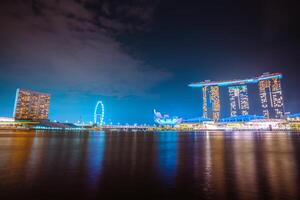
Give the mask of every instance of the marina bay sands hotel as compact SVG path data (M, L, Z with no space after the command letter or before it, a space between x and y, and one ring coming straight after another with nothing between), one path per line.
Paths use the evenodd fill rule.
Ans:
M231 117L249 114L249 100L248 93L247 84L258 84L258 87L263 116L266 118L284 118L284 106L281 85L280 79L282 78L282 74L278 73L264 73L263 75L256 77L248 79L233 80L225 81L208 81L193 83L189 84L190 87L195 87L202 88L203 100L203 117L206 118L212 119L217 122L220 118L220 87L228 87L229 96L230 104L230 113Z

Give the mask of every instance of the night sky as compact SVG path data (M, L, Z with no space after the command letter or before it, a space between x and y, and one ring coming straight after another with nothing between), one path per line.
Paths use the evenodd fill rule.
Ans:
M299 25L300 13L296 1L276 0L254 0L230 1L212 0L208 1L140 0L131 1L121 0L1 0L0 17L0 116L12 116L16 89L17 87L51 93L50 119L61 121L92 120L94 107L99 98L104 102L106 111L105 122L122 123L153 123L153 108L165 113L186 118L199 117L202 113L202 102L200 89L186 87L191 82L206 80L222 80L254 77L265 72L281 72L283 76L282 84L286 111L294 113L299 112L300 88L299 90L300 36ZM252 114L259 114L259 105L254 93L258 91L255 85L250 87ZM225 99L221 106L223 118L230 112ZM227 99L225 87L221 98Z

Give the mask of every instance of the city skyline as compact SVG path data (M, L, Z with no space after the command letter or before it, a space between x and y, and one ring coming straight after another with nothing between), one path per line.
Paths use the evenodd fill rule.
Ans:
M286 115L284 108L284 104L281 85L282 73L264 73L261 75L253 78L245 79L240 79L217 81L208 80L201 82L192 83L187 86L192 87L202 87L202 118L212 120L216 122L225 120L225 119L230 117L235 118L239 118L243 116L247 117L249 115L261 116L267 119L283 119ZM24 89L18 89L16 91L15 102L13 112L13 118L16 120L31 120L35 121L44 120L54 120L48 118L50 103L50 94ZM247 84L256 84L258 88L261 109L261 113L250 113L248 89L247 88ZM93 115L93 120L89 123L98 124L105 124L104 115L104 105L102 101L97 101ZM221 115L221 105L223 101L220 95L220 86L227 87L228 93L230 112L230 116ZM87 122L80 118L76 123L83 123ZM107 123L108 124L113 123L111 119L105 123ZM180 119L190 121L191 119Z
M106 120L118 123L151 123L153 119L153 109L175 116L180 116L186 119L203 115L201 91L185 87L191 82L202 80L228 80L251 77L267 72L280 72L285 76L281 86L284 95L285 111L295 113L300 112L299 105L300 94L298 84L300 42L299 38L298 23L299 13L293 3L284 3L280 1L271 1L215 2L191 1L182 4L171 0L161 1L99 1L95 0L81 1L66 0L62 1L33 1L5 0L1 4L0 10L3 16L0 20L0 57L0 116L12 116L15 91L18 87L51 93L51 107L48 118L59 121L75 121L79 120L92 121L95 103L101 98L106 107ZM257 105L261 102L251 102L253 92L256 88L248 87L250 113L260 113L259 109L251 104ZM229 116L230 109L228 101L221 105L220 116ZM220 96L228 95L228 91L220 91ZM281 13L280 19L277 13Z
M202 116L205 119L210 119L218 122L221 118L236 117L252 114L265 117L265 118L278 119L283 118L285 115L283 98L280 79L282 79L282 73L270 73L268 72L256 77L247 79L240 79L217 81L206 80L201 82L195 82L187 85L191 87L202 87ZM15 102L13 112L13 117L17 120L38 120L49 119L48 117L50 102L50 94L24 89L18 89L16 91ZM249 100L247 84L253 84L253 83L257 84L260 99L261 113L249 113ZM221 105L220 86L224 86L228 88L228 93L230 112L230 116L221 115ZM98 124L97 120L98 116L101 118L101 124L105 123L104 118L104 105L102 101L98 101L93 116L93 120L88 121ZM97 115L96 113L100 104L102 111ZM76 122L87 122L80 117ZM112 123L112 119L109 119L106 123ZM40 113L42 117L36 117Z

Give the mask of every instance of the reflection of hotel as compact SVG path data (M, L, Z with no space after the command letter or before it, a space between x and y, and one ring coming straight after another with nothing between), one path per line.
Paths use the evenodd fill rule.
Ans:
M229 96L230 100L230 113L231 117L245 116L249 114L249 101L248 97L247 84L258 84L259 88L259 92L263 114L265 118L284 118L284 108L282 92L280 80L283 76L279 73L270 74L265 72L263 75L256 77L248 79L244 79L224 81L207 81L189 84L190 87L198 87L202 88L203 102L203 117L213 119L211 120L218 121L220 118L220 102L219 87L228 87Z
M48 119L49 108L50 100L50 96L49 94L32 91L21 89L17 89L15 102L14 111L14 118L17 120L34 120L32 121Z

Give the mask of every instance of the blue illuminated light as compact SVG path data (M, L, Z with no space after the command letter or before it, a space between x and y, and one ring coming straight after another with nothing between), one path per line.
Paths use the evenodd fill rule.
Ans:
M178 160L177 162L178 152L178 133L174 132L163 132L165 133L161 133L158 135L159 139L158 154L160 164L159 165L160 170L164 180L168 183L173 182L169 180L173 179L176 175L177 166Z
M264 119L264 116L250 115L238 115L240 116L229 117L220 119L220 122L246 122L254 120L263 119Z
M104 122L104 103L103 105L102 101L98 101L95 107L94 114L94 123L95 125L99 125L102 126ZM96 111L99 111L97 110L101 111L100 113Z
M300 113L295 113L293 114L289 114L288 117L291 118L296 118L300 117Z
M197 117L199 118L195 118L187 119L183 120L183 123L198 123L210 121L214 121L212 119L201 117Z
M276 73L274 74L268 74L253 78L248 79L244 79L225 81L206 81L202 82L192 83L187 86L192 87L196 87L213 86L225 86L241 84L248 84L257 83L262 80L266 80L270 79L277 78L281 79L282 78L282 74Z

